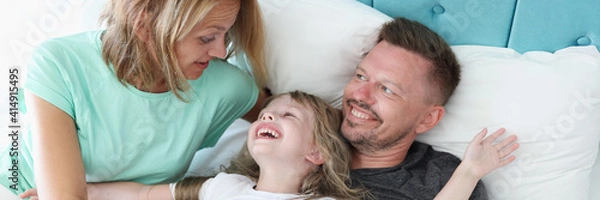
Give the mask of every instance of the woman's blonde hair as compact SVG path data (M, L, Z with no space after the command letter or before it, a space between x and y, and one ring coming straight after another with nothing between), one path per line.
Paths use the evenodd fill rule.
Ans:
M113 65L117 78L123 83L142 86L140 89L147 89L164 79L167 86L179 99L184 100L180 92L187 92L190 87L179 66L175 52L175 43L186 36L198 22L205 18L210 11L223 0L110 0L102 14L100 20L105 21L107 28L102 37L102 53L105 63ZM266 85L267 74L265 66L264 49L265 38L262 18L258 4L255 0L240 0L240 9L233 27L228 31L225 45L231 47L227 57L241 51L247 55L253 69L253 75L260 89ZM150 41L153 41L154 52L150 52L145 43L136 35L136 31L143 26L148 27ZM158 59L152 58L153 53Z
M326 196L333 197L337 199L361 199L367 194L365 189L353 189L349 187L351 180L349 176L350 169L351 153L349 145L339 132L342 118L341 112L333 107L323 100L318 97L304 92L296 91L281 94L272 97L267 100L263 108L267 107L273 100L281 96L288 95L295 101L303 105L314 113L315 118L313 122L313 133L316 146L323 157L325 161L317 170L307 176L304 180L301 186L300 193L306 195L304 198L312 199ZM245 175L257 181L260 172L259 167L246 148L244 148L237 158L232 160L229 167L225 169L225 172Z

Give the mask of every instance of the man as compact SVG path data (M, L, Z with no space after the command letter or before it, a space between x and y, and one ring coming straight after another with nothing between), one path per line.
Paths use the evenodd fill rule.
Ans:
M448 153L434 151L431 146L415 141L416 136L434 127L442 118L445 111L443 106L458 85L460 78L460 67L450 47L437 34L421 24L402 18L398 18L383 26L376 46L371 50L357 67L355 77L349 82L344 91L343 109L344 119L341 128L341 132L354 148L351 177L355 186L364 186L378 199L432 199L444 186L460 163L460 159ZM470 199L487 199L485 188L479 181Z

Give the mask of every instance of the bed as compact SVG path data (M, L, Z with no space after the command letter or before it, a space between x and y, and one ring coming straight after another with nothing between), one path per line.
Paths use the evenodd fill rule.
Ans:
M417 140L431 144L435 149L449 152L461 158L468 142L483 126L491 129L505 127L508 133L518 135L522 147L515 153L517 160L504 168L494 171L483 179L491 199L600 199L600 158L598 154L600 143L600 78L600 16L600 1L585 0L567 1L552 0L543 2L519 0L485 1L473 0L457 1L435 0L293 0L259 0L263 9L267 32L267 60L270 76L269 87L276 93L299 89L317 94L336 106L341 106L341 90L352 75L357 62L373 45L378 26L393 17L404 17L421 22L441 35L453 48L463 67L462 80L447 106L447 114L436 128L420 136ZM242 143L248 123L236 122L222 140L225 145L199 152L188 175L204 174L219 164L208 158L216 153L232 155L231 147ZM247 69L247 63L242 55L230 60Z
M597 153L600 146L600 40L600 0L548 0L544 1L522 0L464 0L460 1L438 0L259 0L265 17L269 71L271 75L269 86L275 94L294 89L301 89L321 96L336 106L340 106L342 88L353 74L355 65L372 46L379 26L393 17L406 17L420 22L437 32L452 45L463 67L463 79L447 106L447 114L436 128L420 136L418 140L431 144L435 149L449 152L461 158L468 141L483 127L494 128L505 127L509 133L519 135L522 146L516 153L517 160L509 165L488 175L483 179L491 199L600 199L600 158ZM15 20L15 28L18 22L41 22L53 17L61 21L60 26L44 29L45 37L59 36L96 28L96 17L102 7L103 0L66 3L58 10L41 2L21 6L28 12L27 19ZM215 147L202 150L197 153L187 175L205 175L215 173L220 166L237 153L244 142L249 123L240 119L230 126ZM32 31L15 29L7 32L14 41L26 41L32 46L29 36L21 33ZM249 67L243 55L239 55L229 60L244 69ZM12 57L6 62L20 64Z

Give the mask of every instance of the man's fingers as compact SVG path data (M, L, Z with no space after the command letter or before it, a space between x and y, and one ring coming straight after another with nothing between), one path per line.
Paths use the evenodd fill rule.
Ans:
M503 158L511 154L517 149L519 148L519 144L517 143L512 143L510 146L499 151L500 158Z
M493 146L499 151L507 147L513 143L517 140L517 136L516 135L512 135L504 139L498 143Z
M472 142L474 142L478 144L481 143L487 134L487 128L482 129L479 133L474 136L476 137L474 137Z
M486 138L485 139L483 142L490 143L492 143L499 137L503 134L505 133L505 129L503 128L501 128L497 130L496 131Z
M498 168L502 167L510 163L516 159L516 156L513 155L505 159L500 160L500 162Z

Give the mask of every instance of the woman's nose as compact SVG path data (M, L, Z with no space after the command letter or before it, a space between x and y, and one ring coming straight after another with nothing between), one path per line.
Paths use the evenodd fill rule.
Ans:
M223 40L219 41L214 41L214 45L209 50L208 54L213 57L217 57L218 58L223 59L226 57L227 53L227 49L225 45L225 41Z

